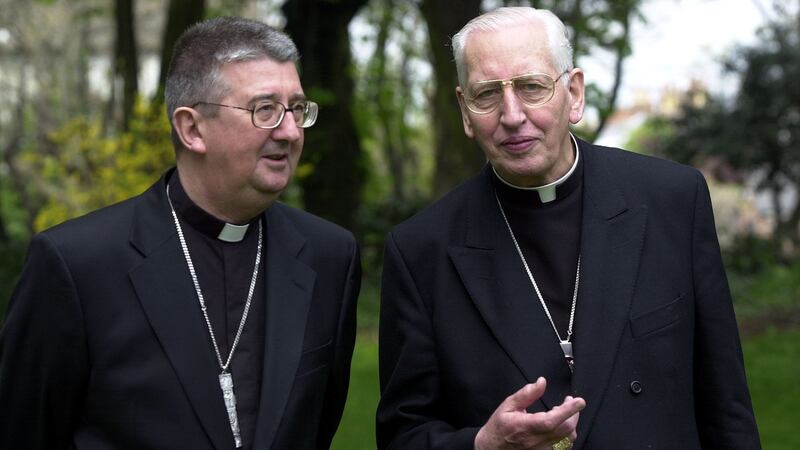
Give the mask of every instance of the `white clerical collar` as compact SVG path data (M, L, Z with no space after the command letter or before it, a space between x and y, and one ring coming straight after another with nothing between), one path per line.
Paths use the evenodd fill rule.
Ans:
M190 224L192 228L211 238L215 237L224 242L232 243L241 242L244 238L249 227L249 223L242 225L231 224L219 219L201 208L190 199L184 189L176 172L173 177L169 180L166 191L168 197L171 197L171 202L174 201L174 208L184 221Z
M567 173L558 179L545 185L533 187L525 187L515 185L505 180L492 165L492 169L499 180L506 185L512 188L521 190L536 191L538 194L542 203L548 203L554 201L556 198L556 187L566 181L572 174L578 166L579 156L579 149L575 137L570 133L571 140L575 149L575 158L573 164Z
M217 237L220 240L227 242L239 242L243 240L246 233L248 229L250 224L238 225L227 223L225 224Z

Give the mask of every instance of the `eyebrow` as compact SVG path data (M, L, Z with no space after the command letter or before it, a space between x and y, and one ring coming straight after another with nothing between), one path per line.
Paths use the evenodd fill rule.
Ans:
M272 101L276 101L277 94L272 93L270 94L263 94L252 97L249 101L251 105L261 101L267 100ZM307 97L301 93L295 93L289 97L289 103L293 103L299 101L307 101Z
M513 79L520 78L525 76L536 75L545 75L552 78L550 74L544 71L532 71L528 72L521 73L505 79L492 79L478 80L473 83L475 84L492 82L503 81L507 81Z

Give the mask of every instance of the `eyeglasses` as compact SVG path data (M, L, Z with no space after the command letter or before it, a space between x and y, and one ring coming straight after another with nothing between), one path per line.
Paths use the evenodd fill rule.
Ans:
M251 113L251 120L253 125L258 128L265 129L273 129L279 127L288 110L291 114L297 126L301 128L307 128L312 126L316 121L318 114L319 107L314 101L302 101L295 103L288 107L279 102L267 101L260 101L251 108L247 108L222 104L200 101L191 106L193 108L200 104L204 104L248 111Z
M470 87L468 95L460 94L464 97L467 108L475 114L487 114L493 112L502 102L504 86L511 85L515 94L523 104L531 108L540 106L551 100L554 95L556 82L570 71L565 71L555 79L546 74L540 73L525 74L502 80L490 80L477 82Z

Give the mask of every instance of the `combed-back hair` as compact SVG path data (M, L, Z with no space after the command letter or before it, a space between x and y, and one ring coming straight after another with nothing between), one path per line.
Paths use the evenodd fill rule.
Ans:
M476 17L471 20L457 33L452 38L452 48L460 86L466 89L467 75L464 59L466 42L470 34L475 31L496 31L516 25L536 26L538 24L544 25L548 41L552 62L559 73L573 69L573 51L566 28L561 20L550 11L528 7L502 7ZM568 83L570 78L566 77L561 79Z

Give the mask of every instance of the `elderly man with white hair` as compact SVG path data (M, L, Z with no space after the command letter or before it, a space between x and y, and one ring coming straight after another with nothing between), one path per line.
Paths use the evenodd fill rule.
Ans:
M380 366L381 398L377 414L377 440L380 449L698 449L758 449L760 444L748 391L734 312L716 236L709 193L702 175L693 168L612 148L596 146L574 137L568 128L582 119L585 101L583 71L572 64L572 51L562 22L550 12L524 7L498 9L471 20L452 40L459 77L456 93L466 134L478 142L489 162L479 173L427 209L392 230L386 240L380 328Z

